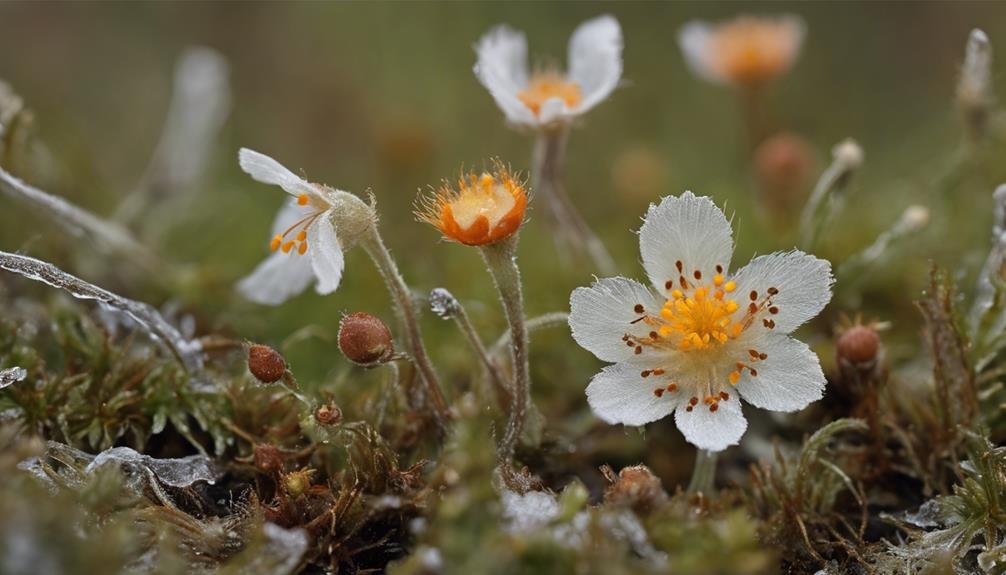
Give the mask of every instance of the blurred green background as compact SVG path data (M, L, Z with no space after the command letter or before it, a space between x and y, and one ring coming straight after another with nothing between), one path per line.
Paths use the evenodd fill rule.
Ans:
M149 282L124 280L117 270L127 262L101 260L83 267L79 255L88 250L33 211L0 198L0 246L57 262L82 276L157 305L178 298L199 320L201 333L222 332L277 345L308 324L329 338L306 338L283 348L302 381L341 381L339 395L350 403L356 377L332 342L341 313L362 310L392 319L379 277L361 251L349 252L343 286L329 298L307 293L278 308L261 307L239 300L232 285L267 254L270 221L284 198L278 190L252 181L237 168L237 150L244 145L266 153L316 181L377 198L383 232L409 283L421 291L444 285L464 302L487 340L505 328L477 250L440 241L435 231L412 218L416 192L496 155L522 172L528 170L532 138L505 127L502 114L472 73L475 41L494 24L507 23L527 33L533 62L564 62L566 41L578 22L606 12L618 17L625 37L624 86L589 114L572 134L567 165L568 190L628 276L643 278L634 232L648 203L686 189L710 196L732 213L739 246L733 264L740 266L753 254L794 247L791 231L759 215L741 109L734 91L698 80L687 71L675 39L680 25L694 18L717 20L743 13L797 13L808 23L805 48L792 72L773 87L769 104L773 126L801 134L813 144L818 157L813 177L826 166L833 144L849 136L862 143L867 160L851 189L845 210L818 252L837 263L870 243L912 203L932 209L932 225L881 268L838 296L816 329L818 349L829 360L824 336L841 312L894 322L896 335L913 355L919 321L911 303L924 285L929 257L970 274L987 249L992 187L1005 173L1002 150L964 175L949 194L936 187L964 136L953 94L969 30L983 27L995 47L1006 42L1006 3L633 3L0 3L0 73L35 111L39 136L63 168L47 189L107 216L141 178L163 126L176 59L188 45L211 46L229 59L233 109L195 198L182 209L147 213L135 231L145 238L145 225L169 230L157 248L168 261L195 265L168 290ZM583 388L600 363L573 343L563 328L534 335L534 390L550 419L576 412L570 426L588 419ZM591 282L594 272L585 262L558 262L540 209L533 208L520 250L529 316L566 308L571 289ZM438 367L458 385L465 385L471 360L467 346L449 324L427 314L424 323ZM4 275L7 291L52 293ZM1002 73L993 80L1002 94Z

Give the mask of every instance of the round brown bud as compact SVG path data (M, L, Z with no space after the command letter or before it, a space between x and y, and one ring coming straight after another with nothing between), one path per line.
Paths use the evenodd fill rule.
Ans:
M628 506L640 511L646 511L651 510L668 499L659 478L645 465L637 465L624 468L619 472L617 479L606 489L604 497L606 503Z
M343 414L341 408L337 405L333 403L326 403L316 408L313 415L316 422L323 426L333 426L341 423Z
M283 465L283 457L278 448L271 445L256 445L254 448L254 463L256 467L265 472L275 472L281 470Z
M340 323L339 338L339 347L343 354L351 361L359 365L370 366L385 362L390 359L394 351L392 335L389 329L382 320L370 314L363 312L357 312L343 317Z
M274 383L283 378L287 370L287 365L285 360L281 354L269 346L257 344L253 344L248 346L248 364L249 370L261 383Z
M856 365L863 365L874 361L878 356L880 345L880 338L875 330L867 326L857 325L847 330L841 334L836 343L836 353L840 362L844 361Z
M772 210L786 212L796 209L802 202L811 185L815 164L815 157L812 146L802 137L793 133L784 132L773 135L762 142L755 151L754 162L755 177L760 188L765 202Z

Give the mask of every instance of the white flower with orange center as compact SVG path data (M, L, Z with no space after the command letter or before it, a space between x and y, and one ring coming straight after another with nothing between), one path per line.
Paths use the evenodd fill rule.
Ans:
M278 186L293 198L280 210L274 221L269 243L272 253L248 276L239 282L238 289L248 299L262 304L277 305L300 293L315 281L317 293L324 295L335 291L339 285L344 267L343 250L351 246L360 235L376 222L372 208L353 194L304 180L270 157L255 151L243 148L239 151L239 162L242 169L257 181Z
M474 70L479 80L489 91L510 122L526 126L548 126L568 121L592 108L605 99L619 85L622 69L622 34L618 22L609 14L585 22L579 26L570 39L568 51L568 72L562 73L553 69L545 69L529 74L527 43L524 35L504 25L496 27L482 37L476 46L477 60Z
M805 28L801 19L790 14L777 18L742 16L730 21L713 25L703 22L692 22L683 27L679 34L679 43L688 64L697 75L711 82L751 86L757 86L784 74L791 68L799 53L805 33Z
M528 200L528 195L523 184L501 162L495 162L493 172L463 174L458 180L456 189L445 183L431 195L421 197L415 213L419 220L434 225L447 239L471 246L489 245L504 239L515 233L523 222Z
M740 399L760 408L778 411L796 411L821 397L826 382L817 357L806 345L788 335L800 325L817 315L830 300L833 280L829 262L797 251L755 257L748 265L731 274L728 270L733 250L730 223L710 199L687 192L679 197L668 197L649 209L639 234L643 264L655 291L633 280L620 277L601 279L589 288L578 288L572 293L570 323L574 340L602 360L615 363L594 376L585 393L596 416L610 423L640 426L675 412L675 422L687 440L702 449L716 451L738 442L747 426Z

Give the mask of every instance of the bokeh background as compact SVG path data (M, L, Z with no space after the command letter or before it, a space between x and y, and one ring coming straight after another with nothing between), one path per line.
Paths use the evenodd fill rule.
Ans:
M329 298L307 293L280 307L262 307L240 300L232 285L266 255L271 219L284 198L277 190L253 182L237 168L237 148L245 146L265 152L315 181L378 198L383 233L407 279L419 291L446 286L465 303L487 341L505 329L488 277L476 250L443 242L411 214L416 192L496 156L522 171L529 169L532 137L505 127L502 114L472 74L475 41L495 24L507 23L526 32L534 63L564 63L566 42L578 22L608 12L619 19L625 36L624 85L573 130L567 165L567 189L628 276L642 277L634 231L649 202L687 189L710 196L734 214L738 266L753 254L794 247L793 230L760 209L741 109L735 91L698 80L687 69L676 43L676 31L690 19L718 20L742 13L796 13L808 24L805 48L791 74L774 84L768 101L772 127L801 134L816 149L815 177L827 164L833 144L852 136L865 148L866 162L850 188L845 209L822 242L818 254L838 262L867 246L911 204L927 205L933 215L929 228L839 295L809 335L826 363L832 361L827 336L842 312L890 322L889 353L893 362L916 354L920 322L912 304L925 284L930 259L971 275L986 253L993 186L1006 176L1004 151L946 183L946 173L965 136L953 95L969 30L981 26L996 47L1006 44L1006 4L993 2L859 3L374 3L6 3L0 4L0 74L34 109L37 131L59 170L37 176L47 189L102 215L112 214L141 178L162 130L176 59L189 46L209 46L228 58L233 99L230 115L193 197L143 215L133 230L185 272L161 282L122 271L129 263L95 256L42 215L0 197L0 246L57 262L70 271L156 305L175 301L198 320L200 333L224 333L281 346L303 383L329 388L348 405L371 390L373 376L351 368L333 345L340 313L364 310L392 320L380 278L361 251L349 252L343 287ZM594 428L582 389L601 364L575 345L564 328L534 334L532 359L536 397L555 430ZM567 308L570 290L591 281L595 270L583 262L558 260L540 209L534 209L520 241L529 316ZM645 435L608 429L597 439L616 438L607 460L616 466L646 458L665 478L686 475L659 454L684 443L666 421ZM427 314L423 323L438 367L456 387L468 385L472 362L467 346L450 324ZM55 293L8 276L0 277L0 293L59 298ZM997 92L1006 94L1000 60L994 64Z

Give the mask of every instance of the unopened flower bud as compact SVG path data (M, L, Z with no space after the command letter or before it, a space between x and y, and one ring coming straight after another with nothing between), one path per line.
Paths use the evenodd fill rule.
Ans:
M881 342L876 330L868 326L857 325L850 328L840 335L836 343L836 354L840 364L846 364L856 367L870 367L879 355Z
M310 489L312 479L315 473L315 469L303 469L283 475L281 483L285 491L291 496L296 498L305 493Z
M854 140L850 138L839 143L832 149L832 153L834 161L841 164L846 170L854 170L859 168L863 163L865 158L862 147Z
M754 162L755 177L767 206L775 213L784 214L801 205L807 192L810 188L815 167L815 160L813 148L803 137L793 133L784 132L771 136L759 145L755 153Z
M928 225L930 217L930 210L924 206L918 205L912 205L905 210L901 218L901 224L904 228L905 233L911 233L922 230Z
M272 472L281 471L283 464L283 457L278 448L273 445L255 445L253 456L255 466L259 469L266 472Z
M357 312L343 317L340 323L339 338L339 347L342 352L350 361L363 366L373 366L387 361L392 357L394 350L392 335L389 329L382 320L370 314L363 312Z
M343 415L340 407L333 403L326 403L316 408L313 415L316 422L323 426L333 426L341 423Z
M248 367L250 372L262 383L274 383L282 379L287 371L287 365L285 360L281 354L269 346L258 344L253 344L248 346Z
M660 479L645 465L637 465L623 468L615 479L609 468L608 472L612 476L608 478L613 481L606 490L604 496L605 503L628 506L640 511L647 511L653 509L667 500L667 495L664 490Z
M993 101L991 90L991 75L992 53L987 35L981 29L975 29L970 32L957 89L957 100L971 134L976 137L983 135L987 124L989 111Z

